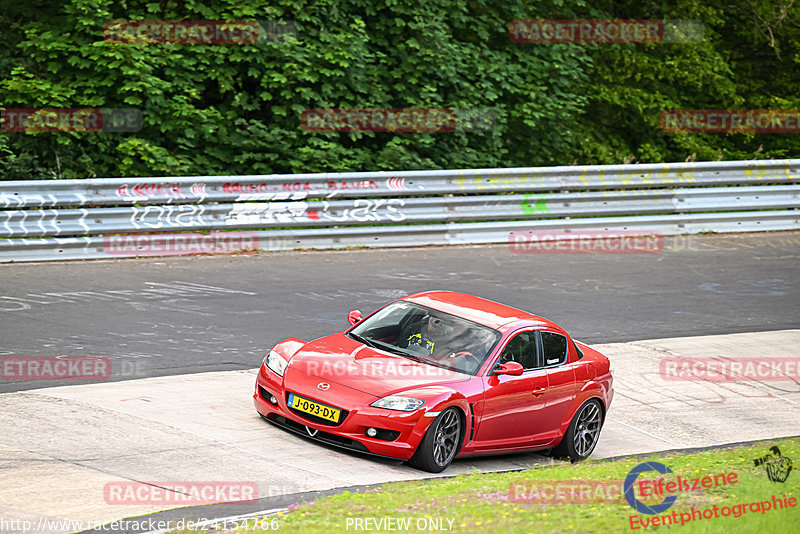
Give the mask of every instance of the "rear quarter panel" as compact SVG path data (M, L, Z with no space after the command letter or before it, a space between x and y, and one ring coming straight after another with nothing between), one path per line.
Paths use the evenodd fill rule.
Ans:
M575 370L577 393L561 425L561 436L565 433L570 423L581 405L591 398L598 398L603 406L603 417L606 415L613 397L613 378L610 372L610 362L608 358L598 351L582 343L575 341L576 345L580 348L585 356L576 363Z

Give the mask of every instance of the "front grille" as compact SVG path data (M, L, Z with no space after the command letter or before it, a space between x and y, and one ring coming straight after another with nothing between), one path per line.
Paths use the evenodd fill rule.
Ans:
M276 414L270 414L267 419L287 429L309 438L333 445L361 452L370 453L369 449L362 443L352 439L322 431L318 431L316 435L311 436L306 432L307 427L283 416Z
M339 420L335 422L289 407L289 410L294 414L304 419L317 424L329 426L340 426L344 421L350 412L334 406L331 406L340 410ZM302 395L300 396L327 406L330 406L329 404L320 402ZM286 392L286 401L288 406L290 392Z

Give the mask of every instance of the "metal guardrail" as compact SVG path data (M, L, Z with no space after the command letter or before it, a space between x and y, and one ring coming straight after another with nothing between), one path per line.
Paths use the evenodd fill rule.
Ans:
M633 230L665 234L800 229L800 160L753 161L568 167L251 176L106 179L0 182L0 262L231 252L243 250L325 249L356 246L400 246L507 242L511 232L536 229Z
M611 215L758 209L785 209L796 207L800 199L800 185L789 186L692 189L634 190L607 192L544 193L520 195L513 194L447 197L270 202L199 205L184 204L135 206L123 208L11 210L0 212L0 238L89 235L128 232L164 232L180 230L210 230L226 228L261 228L271 226L309 227L314 226L435 222L516 219L532 216L539 218L580 217Z
M116 205L128 203L153 204L299 200L321 197L329 199L386 196L464 194L596 189L628 189L684 185L689 186L756 185L762 183L797 183L800 167L799 160L768 160L689 163L459 170L304 174L287 175L126 178L45 181L0 181L0 208L11 208Z

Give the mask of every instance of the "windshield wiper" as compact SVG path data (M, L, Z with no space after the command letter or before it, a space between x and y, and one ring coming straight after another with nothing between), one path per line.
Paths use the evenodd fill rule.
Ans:
M347 334L354 339L370 347L382 350L405 357L407 357L417 362L422 362L423 360L416 356L408 353L393 345L379 341L369 339L357 334L351 332Z
M428 363L427 361L423 361L420 357L406 352L398 351L398 355L399 354L404 357L411 359L413 361L420 363Z
M380 349L402 356L410 356L410 355L398 347L381 341L374 341Z
M373 341L362 336L351 332L347 334L354 339L362 343L363 344L373 348L379 348L377 344Z

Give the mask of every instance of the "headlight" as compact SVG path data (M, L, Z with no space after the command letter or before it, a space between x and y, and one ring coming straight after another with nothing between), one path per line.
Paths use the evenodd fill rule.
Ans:
M371 406L381 408L400 411L414 411L423 405L425 401L418 399L399 396L388 396L378 400L371 404Z
M280 376L283 376L286 369L288 365L288 361L281 356L277 353L271 349L266 359L267 367Z

